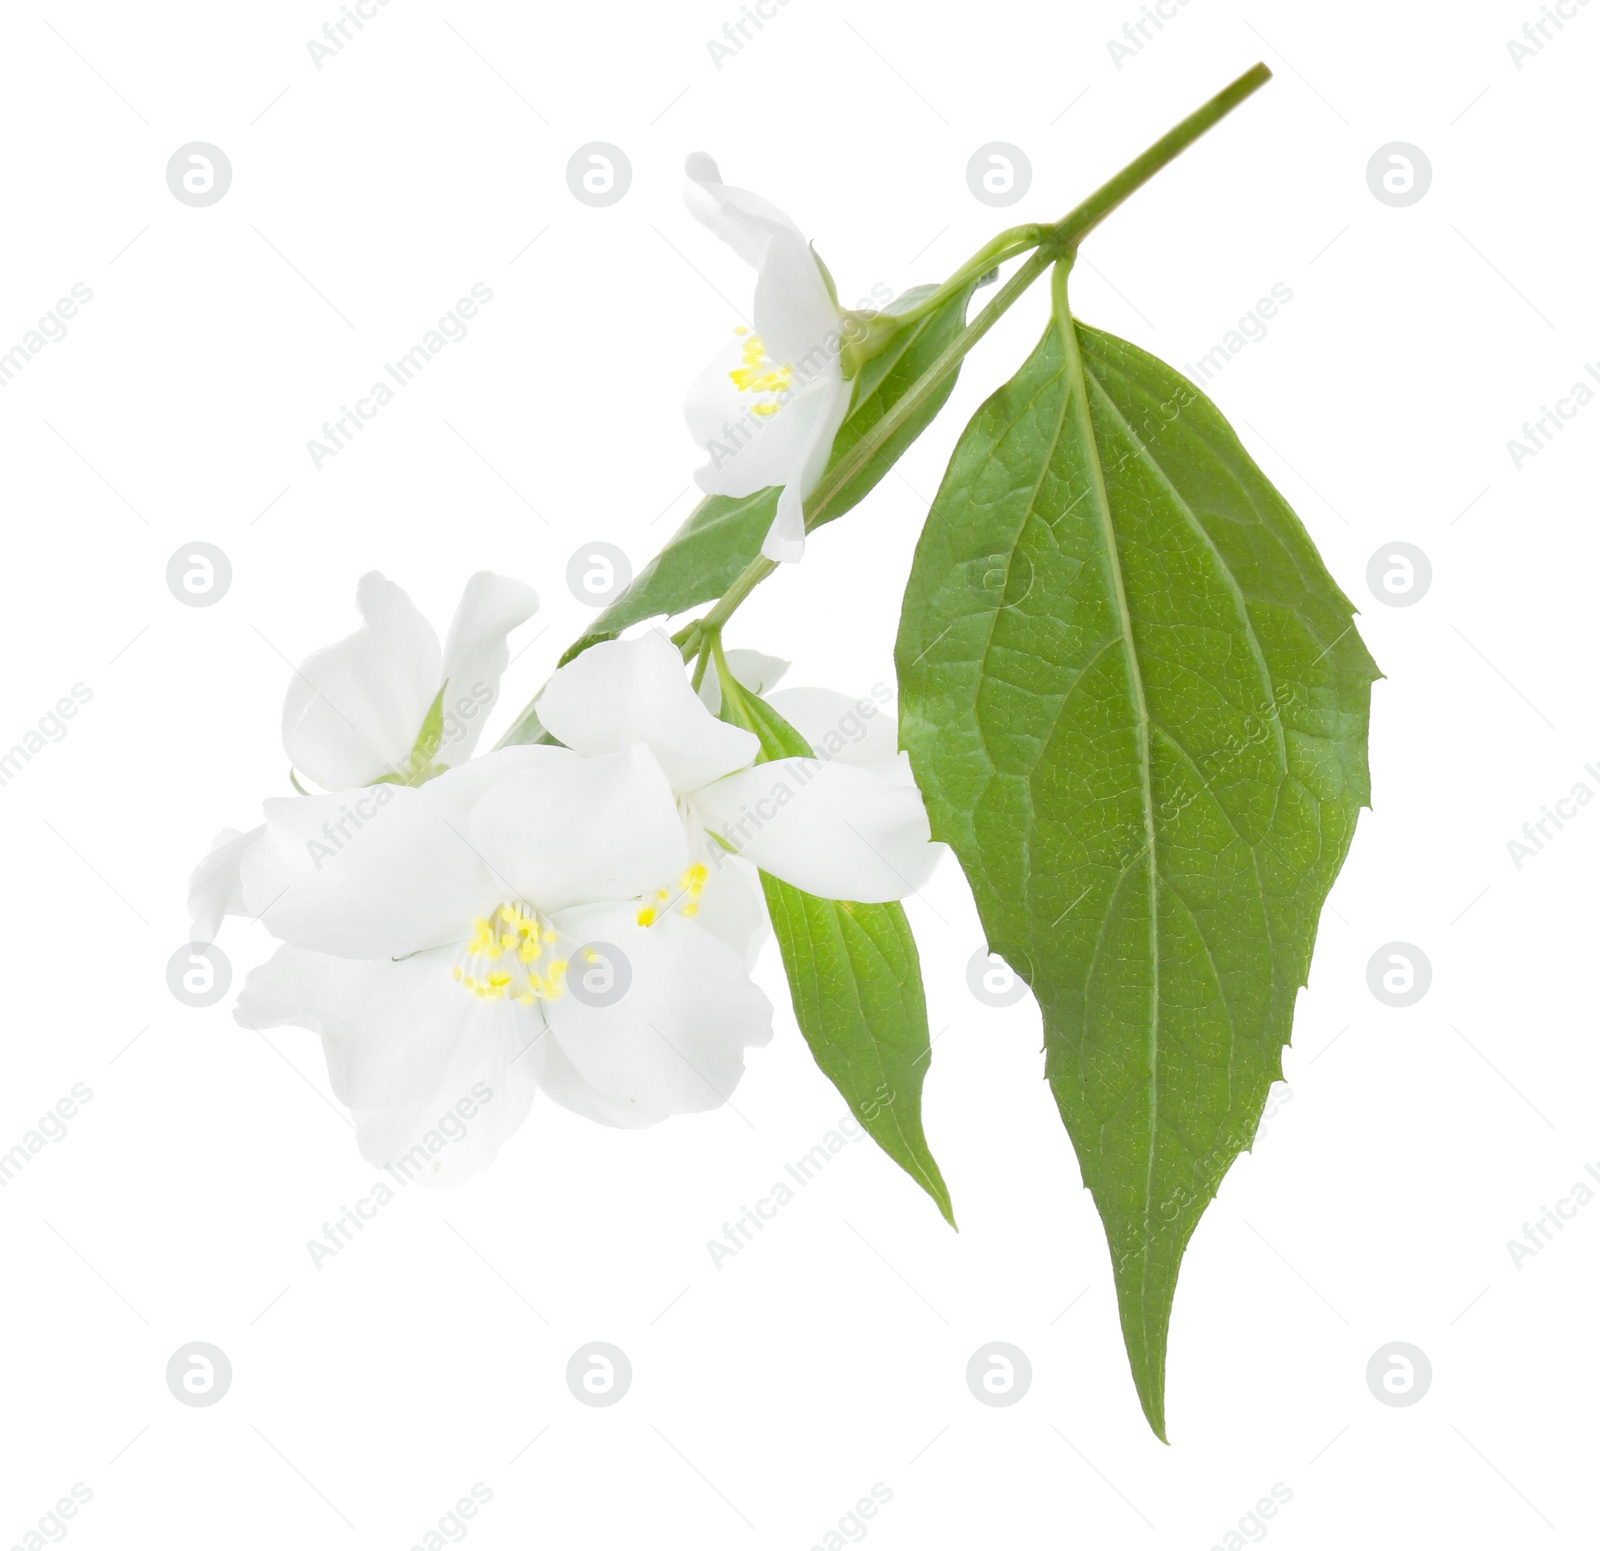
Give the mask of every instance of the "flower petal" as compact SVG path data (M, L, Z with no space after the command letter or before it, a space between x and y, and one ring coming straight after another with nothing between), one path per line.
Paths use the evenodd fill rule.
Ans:
M356 603L365 623L355 634L310 656L297 671L285 698L282 740L293 767L325 789L334 791L371 782L388 772L405 768L442 679L442 659L437 635L402 589L374 571L360 578Z
M436 759L447 767L456 765L471 757L498 696L501 679L509 663L508 634L537 611L538 596L522 582L482 570L470 578L452 624L443 659L445 694L443 734Z
M767 1043L771 1036L772 1005L750 979L738 952L692 922L670 913L646 929L637 925L632 908L612 906L573 914L555 922L564 936L612 945L625 959L629 976L625 992L607 1005L590 1005L572 985L584 969L576 954L570 964L567 993L546 1006L553 1037L578 1074L606 1100L641 1120L712 1109L725 1102L743 1073L743 1049Z
M753 323L769 357L778 365L792 368L797 381L805 385L819 377L842 377L843 320L809 244L796 232L775 233L758 276L753 303Z
M535 706L543 726L564 743L584 755L608 754L640 741L655 755L675 792L687 792L751 763L760 747L755 735L718 721L696 696L684 671L681 653L657 630L633 639L599 643L556 672Z
M836 691L818 688L797 687L777 691L766 696L770 705L805 738L817 757L901 777L902 763L898 748L896 719L874 696L855 699Z
M236 1007L236 1021L257 1030L291 1023L321 1035L333 1091L354 1113L362 1155L370 1162L393 1170L404 1183L457 1184L492 1161L501 1143L519 1128L533 1100L547 1042L540 1010L474 999L451 980L449 953L424 954L401 962L344 960L287 945L248 977Z
M783 677L790 665L788 661L747 649L734 648L726 650L725 657L735 680L754 693L764 694ZM722 699L716 662L709 659L698 694L702 702L714 717L720 711Z
M323 1037L331 1086L337 1099L347 1107L373 1109L407 1103L430 1095L440 1087L475 1000L450 978L450 950L438 950L399 961L340 958L285 944L266 962L250 972L239 995L233 1016L240 1025L255 1031L290 1024L311 1030Z
M755 868L740 858L729 855L716 846L706 846L708 877L703 886L694 920L701 928L729 944L741 955L748 969L753 970L769 928L768 913Z
M693 796L681 802L690 849L690 864L698 863L707 870L689 915L695 923L734 948L753 971L770 926L766 901L755 866L729 853L706 833L704 819ZM673 890L669 888L667 899L673 901Z
M691 182L684 195L691 213L738 253L751 266L759 269L774 230L787 230L804 240L796 224L776 206L749 191L724 184L716 162L705 152L694 152L686 159L685 172Z
M821 420L825 419L843 378L818 375L808 382L762 400L736 385L732 374L743 367L742 342L735 336L692 382L685 399L685 417L693 440L707 451L711 461L695 471L695 480L704 493L742 499L768 487L786 485L804 465Z
M672 789L648 747L637 743L621 751L529 771L495 783L472 809L469 826L472 843L514 895L548 914L580 904L631 899L681 873L687 862L687 844Z
M601 1124L618 1128L638 1129L656 1123L659 1117L653 1113L645 1113L608 1099L583 1078L555 1040L547 1037L544 1065L540 1078L540 1087L549 1099L574 1113Z
M579 761L552 749L531 760L526 749L508 749L416 788L379 784L321 796L270 800L264 805L265 835L245 853L240 872L246 912L261 917L279 939L347 959L389 958L468 939L474 917L505 897L506 891L469 834L469 799L497 774L508 779L549 767L549 753L562 763Z
M191 876L187 902L191 918L190 941L213 943L225 916L245 914L240 868L244 853L265 831L259 826L244 834L233 828L225 828L213 840L211 849L194 870Z
M787 660L745 648L729 648L724 655L729 668L735 680L756 694L764 694L775 687L787 672L790 664Z
M444 1188L460 1185L494 1161L500 1147L525 1121L540 1083L529 1056L517 1059L515 1026L532 1015L508 1004L494 1003L479 1007L470 1017L471 1038L461 1048L477 1047L470 1064L460 1063L436 1095L408 1105L379 1110L353 1110L362 1156L408 1182Z
M841 378L821 382L814 419L779 497L775 520L761 548L764 557L782 563L794 563L803 557L805 540L804 499L810 495L827 468L836 435L849 410L852 385ZM808 389L780 415L806 400Z
M448 810L450 820L465 832L468 813L483 795L499 782L521 774L552 769L578 762L579 757L572 749L549 744L518 744L495 750L471 760L428 782L423 789Z
M877 773L839 763L793 758L768 762L703 788L694 799L708 829L744 858L796 887L822 897L867 902L882 902L903 897L925 884L941 851L931 843L927 815L918 791Z
M688 157L685 169L690 181L685 197L692 213L758 271L754 316L756 328L774 361L796 365L831 336L833 355L837 356L841 316L824 275L801 229L776 206L747 190L723 183L715 162L703 152Z

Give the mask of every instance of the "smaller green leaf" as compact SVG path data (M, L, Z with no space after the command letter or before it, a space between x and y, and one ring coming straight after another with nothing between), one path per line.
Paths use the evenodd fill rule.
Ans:
M919 957L903 908L898 903L868 904L821 899L762 871L761 882L788 977L796 1019L820 1069L832 1081L870 1137L928 1193L952 1228L955 1224L949 1193L928 1147L921 1121L921 1090L932 1055ZM724 718L756 733L762 744L761 761L787 757L814 757L808 743L764 700L738 685L719 663L719 676L724 687Z
M598 642L613 639L631 626L651 618L677 614L721 595L758 552L776 514L778 487L770 487L743 498L709 496L702 500L666 545L634 579L624 593L599 613L586 632L565 651L558 665L564 665Z
M820 899L763 872L761 881L788 976L796 1019L819 1067L842 1094L856 1118L884 1151L924 1188L952 1227L956 1226L949 1193L925 1140L920 1113L921 1091L931 1055L919 957L903 908L898 904L861 904Z

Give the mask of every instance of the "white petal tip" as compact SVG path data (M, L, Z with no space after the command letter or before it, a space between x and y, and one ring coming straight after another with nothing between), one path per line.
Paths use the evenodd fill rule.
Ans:
M697 151L690 154L685 160L685 173L692 180L698 183L714 183L719 184L723 181L716 162L709 154L702 151Z
M762 545L762 556L777 563L796 563L803 559L805 546L804 541L777 539L770 536Z

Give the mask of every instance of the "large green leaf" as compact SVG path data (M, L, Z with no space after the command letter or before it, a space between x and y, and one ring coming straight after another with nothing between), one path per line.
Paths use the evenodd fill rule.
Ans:
M789 981L796 1020L820 1069L833 1082L866 1132L930 1195L946 1220L955 1226L948 1190L928 1147L921 1121L921 1092L932 1053L919 957L903 908L897 903L872 904L822 900L762 871L761 882ZM723 675L724 717L755 732L762 743L761 760L812 755L810 746L769 704Z
M1182 1251L1232 1160L1252 1142L1307 973L1319 914L1369 794L1365 738L1374 665L1352 626L1353 608L1329 576L1305 530L1209 401L1177 373L1131 345L1070 320L1060 271L1053 322L1027 363L973 418L957 447L916 552L897 643L902 733L938 837L954 846L973 888L989 943L1029 982L1043 1010L1047 1076L1108 1234L1126 1347L1147 1420L1163 1438L1166 1335Z
M713 496L704 499L660 552L619 597L598 614L588 630L562 655L563 664L599 641L611 639L646 619L677 614L720 596L758 552L775 516L778 491L774 486L741 499ZM836 438L829 466L836 465L909 389L962 328L971 286L898 334L889 348L865 364L857 378L851 410ZM953 371L888 443L818 511L810 514L816 526L837 519L864 498L932 419L953 390L956 375ZM932 287L915 287L885 308L888 313L904 312L931 293Z

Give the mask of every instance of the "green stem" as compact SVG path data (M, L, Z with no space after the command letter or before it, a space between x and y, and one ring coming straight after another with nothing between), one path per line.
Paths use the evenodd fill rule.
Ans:
M712 636L706 637L703 632L697 637L697 644L695 652L696 660L690 686L697 694L700 690L713 652L717 649L718 637Z
M737 700L741 698L739 686L729 670L726 661L720 635L717 631L713 630L706 634L706 648L718 671L719 685L724 698ZM726 687L731 682L735 685L731 691Z
M1008 260L1036 247L1048 236L1051 228L1035 225L1025 225L1008 229L999 234L964 263L929 295L907 310L882 315L901 328L934 312L976 280Z
M1053 230L1060 235L1062 248L1074 247L1128 197L1272 78L1272 71L1263 63L1258 63L1175 126L1070 212Z
M704 630L719 631L746 596L768 575L777 568L777 563L759 555L740 574L700 622ZM807 530L812 526L812 517L808 511L806 522Z
M733 675L726 661L720 633L712 632L706 639L709 653L716 665L724 718L749 731L760 735L760 730L750 710L745 689ZM757 762L769 756L764 752ZM767 741L763 738L763 749Z

